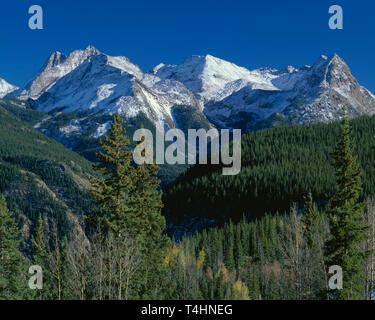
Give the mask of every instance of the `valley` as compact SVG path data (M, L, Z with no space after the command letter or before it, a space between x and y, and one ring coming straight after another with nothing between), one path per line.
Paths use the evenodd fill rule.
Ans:
M289 66L279 71L270 67L250 70L210 55L189 57L178 65L160 64L146 73L127 58L110 56L90 46L67 54L54 51L31 81L19 88L0 78L0 195L0 214L7 223L13 219L20 232L20 239L12 238L23 267L32 262L44 265L50 290L38 293L42 299L288 299L320 299L326 284L324 247L335 233L330 216L333 210L341 210L340 186L348 180L354 191L347 193L352 197L343 207L356 215L362 214L368 224L374 226L375 168L375 96L358 82L343 59L336 54L319 57L313 64L297 68ZM242 133L240 165L235 175L226 175L223 153L219 164L215 162L215 154L208 154L207 164L196 164L185 154L177 161L161 164L135 165L131 153L138 144L132 140L135 131L144 128L157 137L163 132L179 132L182 136L200 130L215 132ZM162 155L166 152L175 157L176 139L163 139ZM372 260L363 262L367 277L366 290L371 287ZM372 249L375 229L371 229L361 246ZM345 170L349 171L345 179L338 178Z

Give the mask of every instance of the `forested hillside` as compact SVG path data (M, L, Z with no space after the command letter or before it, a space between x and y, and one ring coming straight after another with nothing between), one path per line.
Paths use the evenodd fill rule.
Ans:
M1 191L8 199L0 198L0 274L4 281L0 282L0 299L79 299L83 300L174 299L372 299L374 284L375 205L373 198L364 196L372 193L373 148L371 136L374 118L363 118L353 121L355 140L346 116L340 124L303 126L265 130L245 136L243 142L244 167L241 174L222 181L216 167L195 167L180 178L177 185L189 192L185 199L179 195L179 211L170 204L171 188L166 198L166 213L177 212L180 219L193 220L194 215L201 214L198 220L214 221L215 228L204 229L174 240L165 235L166 220L161 214L163 204L157 165L135 165L132 160L132 147L124 129L124 120L117 114L114 118L110 131L101 142L101 152L92 172L90 163L38 132L4 109L0 108ZM43 284L41 290L33 291L27 289L27 270L30 265L39 265L43 272ZM345 287L341 290L328 286L329 266L342 266ZM358 153L364 171L363 176L356 157ZM251 216L252 205L259 210ZM92 196L87 192L90 184ZM13 217L18 219L18 229ZM214 216L223 213L223 217Z
M64 235L69 229L81 228L80 223L83 216L90 214L94 206L92 198L89 192L89 177L93 173L91 163L75 153L69 150L59 143L32 128L31 126L0 106L0 193L5 195L10 210L15 213L19 224L21 226L24 240L28 240L35 227L35 223L40 215L48 222L55 221ZM16 106L13 108L19 113L20 117L28 117L28 120L38 119L38 114L28 110L23 110ZM8 108L13 107L8 104Z
M201 221L200 227L210 224L222 223L229 220L239 221L244 215L251 219L263 216L266 212L273 213L277 212L282 213L288 212L293 201L301 204L304 195L311 191L314 199L320 205L324 205L327 199L331 197L335 189L335 180L331 157L339 130L339 123L323 124L299 125L266 129L251 133L242 136L242 168L240 174L233 176L224 176L220 166L198 165L180 176L164 195L165 211L169 222L173 221L174 225L180 225L189 221L194 217ZM375 117L369 117L365 116L351 121L353 128L353 134L360 165L363 171L363 180L364 195L375 195Z
M88 111L60 112L65 108L57 108L49 112L39 111L32 109L28 102L12 98L0 99L0 106L35 128L49 137L61 143L66 147L92 162L97 162L96 155L100 150L99 139L104 137L97 137L96 132L98 123L110 123L114 117L108 115L104 115L100 112L90 115ZM185 106L173 107L173 115L183 130L187 132L187 128L209 128L209 124L206 119L201 118L199 113L191 107ZM161 181L162 190L171 183L182 173L186 170L187 165L173 165L165 164L160 167L158 175ZM142 113L137 116L125 122L126 133L134 148L135 144L132 140L132 136L136 130L143 127L155 132L155 125ZM74 119L82 119L86 119L78 124ZM65 128L72 128L70 132L66 131Z

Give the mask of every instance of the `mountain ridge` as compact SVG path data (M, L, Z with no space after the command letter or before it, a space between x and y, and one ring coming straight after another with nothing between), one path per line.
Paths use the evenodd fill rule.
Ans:
M76 50L67 55L57 51L51 54L38 74L23 87L8 93L5 97L15 97L29 100L34 109L50 112L59 108L63 112L82 111L91 114L112 115L118 111L124 118L131 119L142 114L155 124L170 128L180 127L175 121L172 109L179 106L192 106L202 119L206 118L212 125L221 128L239 128L247 132L279 123L287 124L318 122L327 122L340 119L342 107L347 105L350 118L366 114L371 115L375 113L375 96L367 89L360 85L343 59L336 54L329 57L322 55L311 66L307 65L298 68L288 66L280 70L272 68L260 68L251 70L211 55L192 55L176 66L161 63L148 72L144 72L126 57L113 57L102 53L91 45L83 50ZM96 138L106 133L107 123L97 123ZM68 127L61 127L61 135L68 137L71 131ZM71 119L78 122L87 121L87 117L83 119ZM83 126L78 126L77 130L84 130Z

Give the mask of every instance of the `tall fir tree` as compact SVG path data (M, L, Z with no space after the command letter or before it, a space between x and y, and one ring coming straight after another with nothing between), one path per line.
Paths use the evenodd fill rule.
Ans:
M92 178L92 192L100 209L93 217L92 221L103 226L117 235L126 234L138 242L142 256L142 264L135 277L132 290L138 298L156 297L162 264L163 257L168 239L163 233L166 225L165 220L161 213L162 205L162 194L159 189L160 181L156 176L159 169L155 164L147 164L135 165L132 161L133 153L130 149L130 142L126 135L123 119L116 113L108 135L100 142L103 149L98 155L99 164L94 167L102 177Z
M7 300L15 300L28 298L31 290L28 289L27 284L28 283L26 275L27 266L26 265L26 260L20 252L19 250L20 242L20 233L17 227L17 224L7 208L6 200L4 196L0 196L0 300L4 299Z
M35 297L38 300L45 300L51 298L50 287L50 278L48 272L48 266L47 259L48 255L46 245L46 241L45 237L44 232L43 220L41 216L39 216L38 223L35 234L32 238L31 243L31 252L32 260L33 264L41 267L43 271L43 288L36 290Z
M360 195L362 191L361 180L361 171L357 162L354 145L351 135L351 127L344 109L344 113L340 128L340 134L337 140L336 148L332 156L334 161L333 165L336 173L337 190L331 201L331 208L329 215L331 237L326 244L327 266L337 265L341 267L343 271L343 289L330 292L329 297L333 299L362 299L364 275L363 264L368 253L360 248L360 243L366 239L366 233L367 227L364 225L362 216L363 204L360 200Z
M161 280L165 271L162 265L162 261L166 254L166 249L169 243L167 236L162 234L167 224L161 212L163 207L162 198L162 193L160 189L160 181L157 177L159 167L154 163L137 164L133 178L133 191L129 201L131 221L129 221L132 230L140 245L143 253L144 261L137 276L143 277L143 281L139 282L141 286L139 293L141 298L151 298L155 299L162 286ZM139 144L143 144L143 149L141 156L146 156L146 153L150 155L148 148L151 148L150 141L145 140L144 132Z
M129 149L130 143L129 139L125 135L126 132L123 126L123 121L120 116L116 113L109 134L104 137L104 140L100 140L100 144L103 150L97 156L99 163L94 165L94 169L102 176L98 178L93 177L91 181L92 187L92 192L100 209L89 219L96 224L100 224L105 229L114 231L116 233L123 232L128 229L129 223L129 219L127 215L129 194L132 190L134 174L134 169L131 163L132 154Z
M313 202L312 195L310 191L304 198L304 207L305 213L303 217L304 229L304 234L307 240L307 243L310 248L314 248L316 245L316 238L318 229L319 219L319 212L317 207Z

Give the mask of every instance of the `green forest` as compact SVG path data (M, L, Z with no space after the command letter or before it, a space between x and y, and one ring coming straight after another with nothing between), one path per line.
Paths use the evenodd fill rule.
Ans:
M0 112L0 299L64 300L195 299L230 300L358 300L373 299L375 283L375 202L374 198L375 117L363 117L350 121L344 116L342 121L329 124L299 125L260 130L242 136L242 170L238 176L221 176L221 165L191 167L163 192L157 165L135 165L132 160L133 146L130 142L123 119L118 114L114 117L110 131L101 141L94 164L32 128L32 119L40 119L38 114L26 116L27 111L12 112L9 105ZM342 271L342 287L330 285L331 266L339 266ZM30 283L29 266L40 266L43 275L41 287L38 278ZM198 222L177 235L174 229L192 220Z
M177 224L193 217L205 217L207 221L214 220L216 224L221 224L230 219L237 222L244 216L252 220L263 216L267 213L285 213L289 211L292 204L296 202L300 208L305 195L311 192L315 203L323 209L336 190L335 172L332 167L333 161L331 154L335 147L336 139L339 134L340 124L335 122L327 124L321 123L280 127L260 130L242 136L242 166L241 171L238 175L230 176L223 176L221 165L197 165L178 177L174 184L167 189L163 199L166 210L165 215ZM359 164L362 170L362 182L363 188L362 199L375 194L375 118L366 116L351 120L352 136L354 141Z

